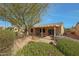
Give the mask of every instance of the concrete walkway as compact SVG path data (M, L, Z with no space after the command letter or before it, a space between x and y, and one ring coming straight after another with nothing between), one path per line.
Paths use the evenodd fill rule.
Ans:
M35 39L31 41L37 42L41 42L48 43L48 44L52 42L55 46L56 44L54 40L52 40L52 37L48 36L42 38L40 37L41 38L37 37L32 38Z
M13 50L13 55L15 55L17 51L21 49L31 41L36 42L41 42L48 43L48 45L51 41L55 46L56 44L56 43L53 39L52 41L52 37L48 36L44 37L43 38L34 36L32 37L33 36L29 36L22 39L19 39L15 40ZM68 39L79 42L79 40L75 39L65 36L59 36L56 38L61 39Z
M60 36L56 38L61 39L69 39L74 41L79 42L79 40L77 39L72 38L70 37L64 36Z
M31 41L35 42L39 42L50 43L51 42L55 45L56 45L55 41L50 39L52 39L53 38L49 36L41 38L39 37L34 36L36 37L29 36L27 37L26 37L23 39L17 39L14 43L13 51L13 55L15 55L17 51L21 49Z
M32 40L32 37L30 36L28 37L23 38L25 39L17 39L14 43L13 51L13 55L15 55L17 51L21 49L26 45Z

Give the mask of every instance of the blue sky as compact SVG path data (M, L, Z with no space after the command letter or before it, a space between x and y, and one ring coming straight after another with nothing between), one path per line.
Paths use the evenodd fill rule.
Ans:
M0 21L0 26L8 27L12 25L8 22L4 21Z
M74 26L79 20L79 4L49 4L48 8L44 15L43 17L42 15L42 20L41 24L52 23L63 22L64 23L64 27L68 28Z
M48 8L47 9L44 13L45 14L41 16L42 21L39 23L42 24L54 23L63 22L64 23L64 27L68 28L71 27L76 24L79 20L79 4L74 3L76 4L66 4L68 3L63 4L59 4L59 3L56 4L52 3L54 4L49 4ZM0 26L6 26L4 25L9 26L10 26L10 23L5 22L7 23L5 24L6 23L1 21L0 24Z

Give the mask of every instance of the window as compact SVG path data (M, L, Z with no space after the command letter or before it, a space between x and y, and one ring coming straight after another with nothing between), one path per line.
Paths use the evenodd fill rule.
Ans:
M41 30L40 28L40 32L41 34Z
M33 32L33 29L31 29L31 32Z
M43 33L45 33L45 29L43 29Z
M42 30L43 33L45 33L45 29L43 28L44 29L40 29L40 34Z

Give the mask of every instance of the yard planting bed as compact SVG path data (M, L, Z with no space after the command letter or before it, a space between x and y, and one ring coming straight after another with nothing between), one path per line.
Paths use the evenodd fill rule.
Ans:
M5 30L7 29L3 30L0 30L0 55L11 55L14 42L14 41L16 38L16 36L14 32L9 30Z
M67 56L79 56L79 42L74 41L69 39L60 39L62 40L58 40L57 44L57 48L64 54Z
M28 45L23 47L23 49L19 50L16 55L20 55L29 56L62 56L63 54L54 46L46 43L38 42L30 42Z

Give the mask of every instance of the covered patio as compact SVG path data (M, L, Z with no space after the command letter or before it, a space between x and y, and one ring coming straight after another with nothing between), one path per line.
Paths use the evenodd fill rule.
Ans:
M34 26L31 30L31 35L39 36L43 37L46 36L50 36L51 35L55 37L55 36L59 36L63 35L64 31L64 27L63 24L58 23L56 24L51 24L40 26Z

